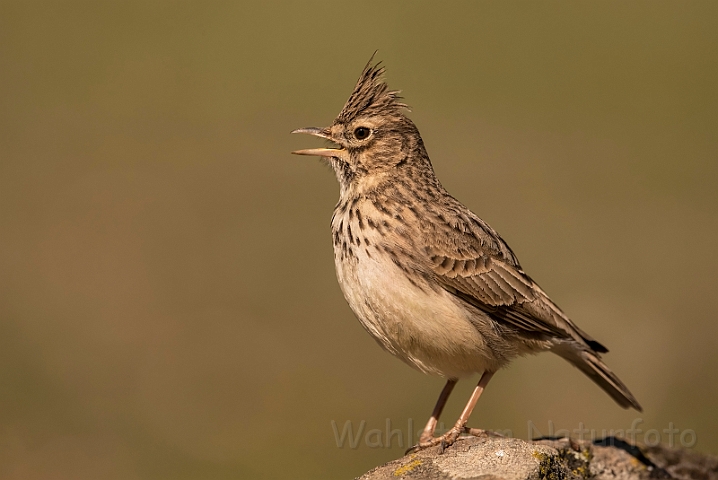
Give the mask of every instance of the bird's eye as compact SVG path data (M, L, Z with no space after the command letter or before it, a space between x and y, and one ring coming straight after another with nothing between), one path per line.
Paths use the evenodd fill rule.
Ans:
M363 127L359 127L354 130L354 136L359 140L363 140L367 138L370 134L371 132L369 128Z

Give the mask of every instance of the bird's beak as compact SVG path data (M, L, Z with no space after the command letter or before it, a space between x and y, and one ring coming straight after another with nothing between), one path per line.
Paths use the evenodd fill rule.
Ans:
M314 149L308 149L293 151L291 154L302 155L329 157L340 157L344 150L340 148L316 148ZM330 133L327 129L323 129L316 127L308 127L297 129L291 132L292 134L299 133L312 135L330 140L332 140Z

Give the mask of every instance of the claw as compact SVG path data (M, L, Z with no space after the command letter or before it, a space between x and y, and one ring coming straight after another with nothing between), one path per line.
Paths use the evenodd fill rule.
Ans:
M459 437L461 433L477 437L505 437L501 434L493 431L466 427L460 430L456 426L440 437L421 438L418 444L414 445L405 451L405 455L418 452L430 447L439 446L439 454L443 454L445 450L454 444Z
M495 437L504 438L505 436L497 432L492 431L488 430L464 427L463 433L473 436L478 437Z
M404 453L404 455L408 455L414 453L415 453L421 450L420 445L421 444L416 444L407 449Z

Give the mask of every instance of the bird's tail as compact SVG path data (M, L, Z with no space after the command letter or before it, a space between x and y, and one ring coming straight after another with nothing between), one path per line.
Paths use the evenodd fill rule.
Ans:
M597 353L591 351L573 342L562 342L551 350L568 361L588 376L617 402L623 408L633 408L640 412L642 411L642 407L624 384L602 361Z

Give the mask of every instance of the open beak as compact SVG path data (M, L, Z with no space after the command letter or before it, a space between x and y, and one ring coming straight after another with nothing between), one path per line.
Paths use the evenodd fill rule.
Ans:
M341 157L344 152L344 149L338 148L316 148L314 149L308 149L293 151L291 154L327 157ZM317 127L307 127L294 130L291 132L292 134L299 133L312 135L330 140L332 139L328 131Z

